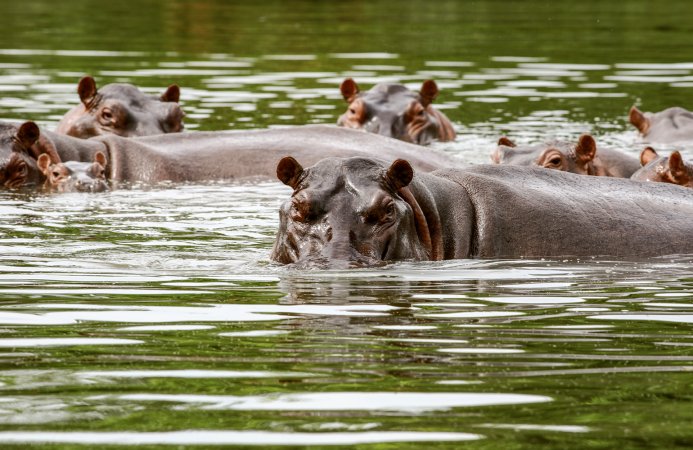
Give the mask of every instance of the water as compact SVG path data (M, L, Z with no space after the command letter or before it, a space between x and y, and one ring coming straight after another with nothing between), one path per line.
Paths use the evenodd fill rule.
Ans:
M282 448L288 446L382 448L690 448L693 444L690 386L693 381L693 257L684 255L640 261L574 260L468 260L427 263L400 262L376 269L340 271L294 271L267 261L277 224L277 207L290 191L277 181L249 183L159 186L99 194L37 195L0 192L0 447L20 449L38 441L52 448L253 446ZM342 79L352 75L363 89L386 79L416 87L434 77L442 91L436 103L454 122L459 135L455 142L435 145L472 163L483 163L502 133L521 143L593 132L599 143L637 155L643 146L624 115L633 103L652 111L675 105L690 107L693 73L691 29L680 20L693 12L688 2L583 2L571 6L534 1L517 3L281 2L235 5L224 2L60 2L2 3L0 54L0 119L35 120L50 130L76 100L76 81L87 72L100 84L128 81L156 94L173 81L181 85L187 130L246 129L334 122L345 106L337 88ZM693 146L659 146L663 151L678 148L693 159Z

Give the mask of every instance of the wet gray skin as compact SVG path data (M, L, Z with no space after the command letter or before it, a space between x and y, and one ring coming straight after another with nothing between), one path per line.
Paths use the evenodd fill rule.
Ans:
M59 123L55 132L81 138L86 138L108 134L113 134L125 137L142 136L179 132L183 130L183 121L184 113L178 104L180 91L177 85L171 85L160 97L147 95L131 84L109 84L97 90L96 83L92 77L84 77L79 81L78 90L81 103L68 112Z
M674 151L668 156L661 156L651 147L647 147L641 153L640 159L643 167L637 171L632 175L631 179L639 181L661 182L670 183L686 187L693 187L693 164L685 162L679 151Z
M606 176L628 178L641 167L637 159L625 153L606 148L598 148L593 136L583 135L574 143L563 141L551 141L536 145L517 145L504 136L498 141L498 147L491 153L491 160L497 164L502 164L524 166L537 166L557 170L585 175Z
M280 209L280 222L271 257L275 261L299 266L342 267L376 265L395 260L432 260L468 258L575 257L604 255L627 258L690 253L693 249L693 220L693 191L661 183L641 183L609 177L590 177L533 167L493 166L478 165L465 169L448 169L415 175L406 161L398 160L388 166L377 160L360 158L328 158L305 170L295 158L286 157L277 166L277 177L295 191Z
M644 138L648 141L653 142L665 143L693 141L693 112L680 107L672 107L656 113L640 111L637 107L633 106L629 113L629 120L639 131Z
M417 144L424 145L436 140L445 141L454 140L455 134L452 124L446 116L434 108L431 104L438 94L438 88L432 80L424 81L420 92L415 92L400 84L380 83L363 93L352 79L348 78L342 84L340 89L344 98L349 105L346 112L339 117L337 124L344 127L357 129Z

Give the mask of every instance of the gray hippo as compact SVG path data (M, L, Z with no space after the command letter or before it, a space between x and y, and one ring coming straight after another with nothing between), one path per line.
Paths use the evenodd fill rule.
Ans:
M109 189L106 181L105 174L106 159L104 153L99 151L95 155L94 161L90 163L86 162L73 161L69 161L57 163L52 162L47 154L41 154L38 159L36 164L38 169L42 174L45 180L42 186L43 190L49 192L58 192L62 193L71 192L103 192Z
M628 178L641 167L636 158L621 152L606 148L597 149L597 145L593 137L587 134L581 136L575 144L563 141L552 141L536 145L517 145L506 137L500 137L498 147L491 153L491 160L496 164L502 164L526 166L536 166L563 171L585 175L604 176L624 178Z
M276 165L282 157L293 153L311 165L326 157L363 156L379 155L385 159L407 158L416 169L425 172L445 167L462 167L462 161L438 150L429 149L376 135L325 125L311 125L288 128L252 131L180 133L136 138L123 138L115 135L101 136L85 140L44 131L31 146L35 155L53 152L58 155L52 162L69 161L93 162L98 152L102 152L107 160L105 167L106 178L113 182L159 183L164 181L177 182L192 182L251 178L260 179L273 179L276 174Z
M640 159L643 167L632 175L631 179L639 181L665 182L693 188L693 164L685 162L679 151L674 151L668 156L661 156L651 147L647 147L641 152Z
M693 253L693 191L662 183L640 183L625 179L581 176L575 174L532 167L480 165L464 169L447 169L417 174L407 161L399 159L390 164L369 158L328 158L305 170L295 158L285 157L277 165L277 178L293 189L292 197L279 208L280 223L271 255L273 261L302 265L361 266L396 260L436 260L466 258L511 258L608 256L621 258Z
M451 122L444 114L434 108L432 103L439 93L436 83L432 80L426 80L417 94L401 84L379 83L363 94L353 79L347 77L340 86L341 93L348 104L347 111L339 117L337 124L344 127L358 129L405 141L423 145L428 144L433 140L446 141L454 140L456 135Z
M85 76L79 82L77 89L81 102L66 114L59 123L55 132L81 138L86 138L106 134L114 134L125 137L150 135L179 132L183 130L183 121L184 113L178 104L180 93L179 87L174 83L159 97L147 95L131 84L109 84L97 90L93 77Z
M52 163L60 163L60 158L52 143L40 135L39 127L34 122L27 122L21 125L0 123L0 187L7 189L17 189L22 187L39 185L42 181L42 176L36 165L36 159L44 153Z
M644 112L640 111L637 107L633 106L629 112L629 120L639 131L642 136L647 140L651 142L669 143L676 142L693 141L693 112L680 107L672 107L656 113Z

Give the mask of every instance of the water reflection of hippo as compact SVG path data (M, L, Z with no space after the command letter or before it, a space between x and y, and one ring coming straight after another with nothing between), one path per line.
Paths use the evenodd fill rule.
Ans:
M131 84L109 84L97 90L96 83L92 77L86 76L81 79L77 88L81 103L68 112L59 123L56 132L82 138L86 138L106 134L114 134L126 137L151 135L178 132L182 130L184 113L178 104L180 93L179 87L173 83L160 97L147 95Z
M338 125L345 127L359 129L418 144L429 144L432 140L449 141L455 139L455 132L451 123L447 117L432 106L432 102L438 95L438 87L434 81L428 80L424 82L419 93L415 92L400 84L379 83L366 92L362 93L353 79L348 78L341 84L340 91L349 105L347 110L338 120Z
M641 167L637 159L624 153L606 148L597 149L596 143L593 137L589 135L582 135L576 144L563 141L556 141L548 142L537 145L517 145L505 136L499 139L498 146L491 154L492 161L497 164L502 164L526 166L536 166L585 175L606 176L628 178Z
M633 106L629 113L629 120L648 141L665 143L689 141L693 141L693 112L680 107L672 107L656 113L644 112L640 111L637 107Z
M164 181L185 182L254 178L271 179L275 177L277 163L284 156L294 154L311 164L325 157L346 156L368 156L379 155L387 159L406 158L419 170L426 172L445 167L459 167L463 165L461 161L442 152L371 134L324 125L313 125L288 128L252 131L179 133L128 139L112 135L83 140L44 131L41 139L33 145L37 154L55 150L60 157L56 160L93 162L97 152L103 152L107 159L106 170L107 179L117 182L155 183Z
M293 195L280 208L280 224L270 259L283 263L347 265L371 265L387 260L435 260L465 258L574 257L598 256L633 257L693 253L693 191L661 183L640 183L629 180L603 177L589 177L538 168L485 165L416 174L406 160L397 160L390 165L366 158L329 158L305 170L293 157L281 159L277 169L278 178L293 189Z
M663 182L675 184L687 187L693 187L693 164L685 162L678 151L672 152L670 156L661 156L651 147L647 147L641 153L640 159L643 167L632 175L631 179L641 181Z

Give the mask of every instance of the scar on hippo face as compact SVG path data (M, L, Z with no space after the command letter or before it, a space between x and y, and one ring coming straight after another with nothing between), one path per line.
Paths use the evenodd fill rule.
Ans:
M659 155L653 147L647 147L640 153L640 162L643 167L630 178L639 181L664 182L693 188L693 164L686 163L683 159L679 151L672 152L668 157Z
M85 76L79 81L77 90L81 103L66 114L58 125L56 132L82 138L86 138L103 134L115 134L126 137L178 132L183 130L184 113L178 104L180 97L180 88L175 84L170 85L160 96L150 96L143 93L133 85L116 83L107 85L98 90L95 81L91 76Z
M53 192L102 192L108 189L105 173L105 168L107 161L104 153L99 151L94 156L94 161L90 163L86 162L71 161L54 163L50 159L46 154L40 155L37 161L37 166L45 178L43 187L46 191Z
M359 129L418 144L426 144L434 140L447 141L455 139L455 133L452 124L446 116L433 107L432 103L439 93L436 83L432 80L425 80L417 93L400 84L381 83L376 85L367 92L361 92L353 78L346 78L339 88L348 106L347 111L338 118L337 125L349 128Z

